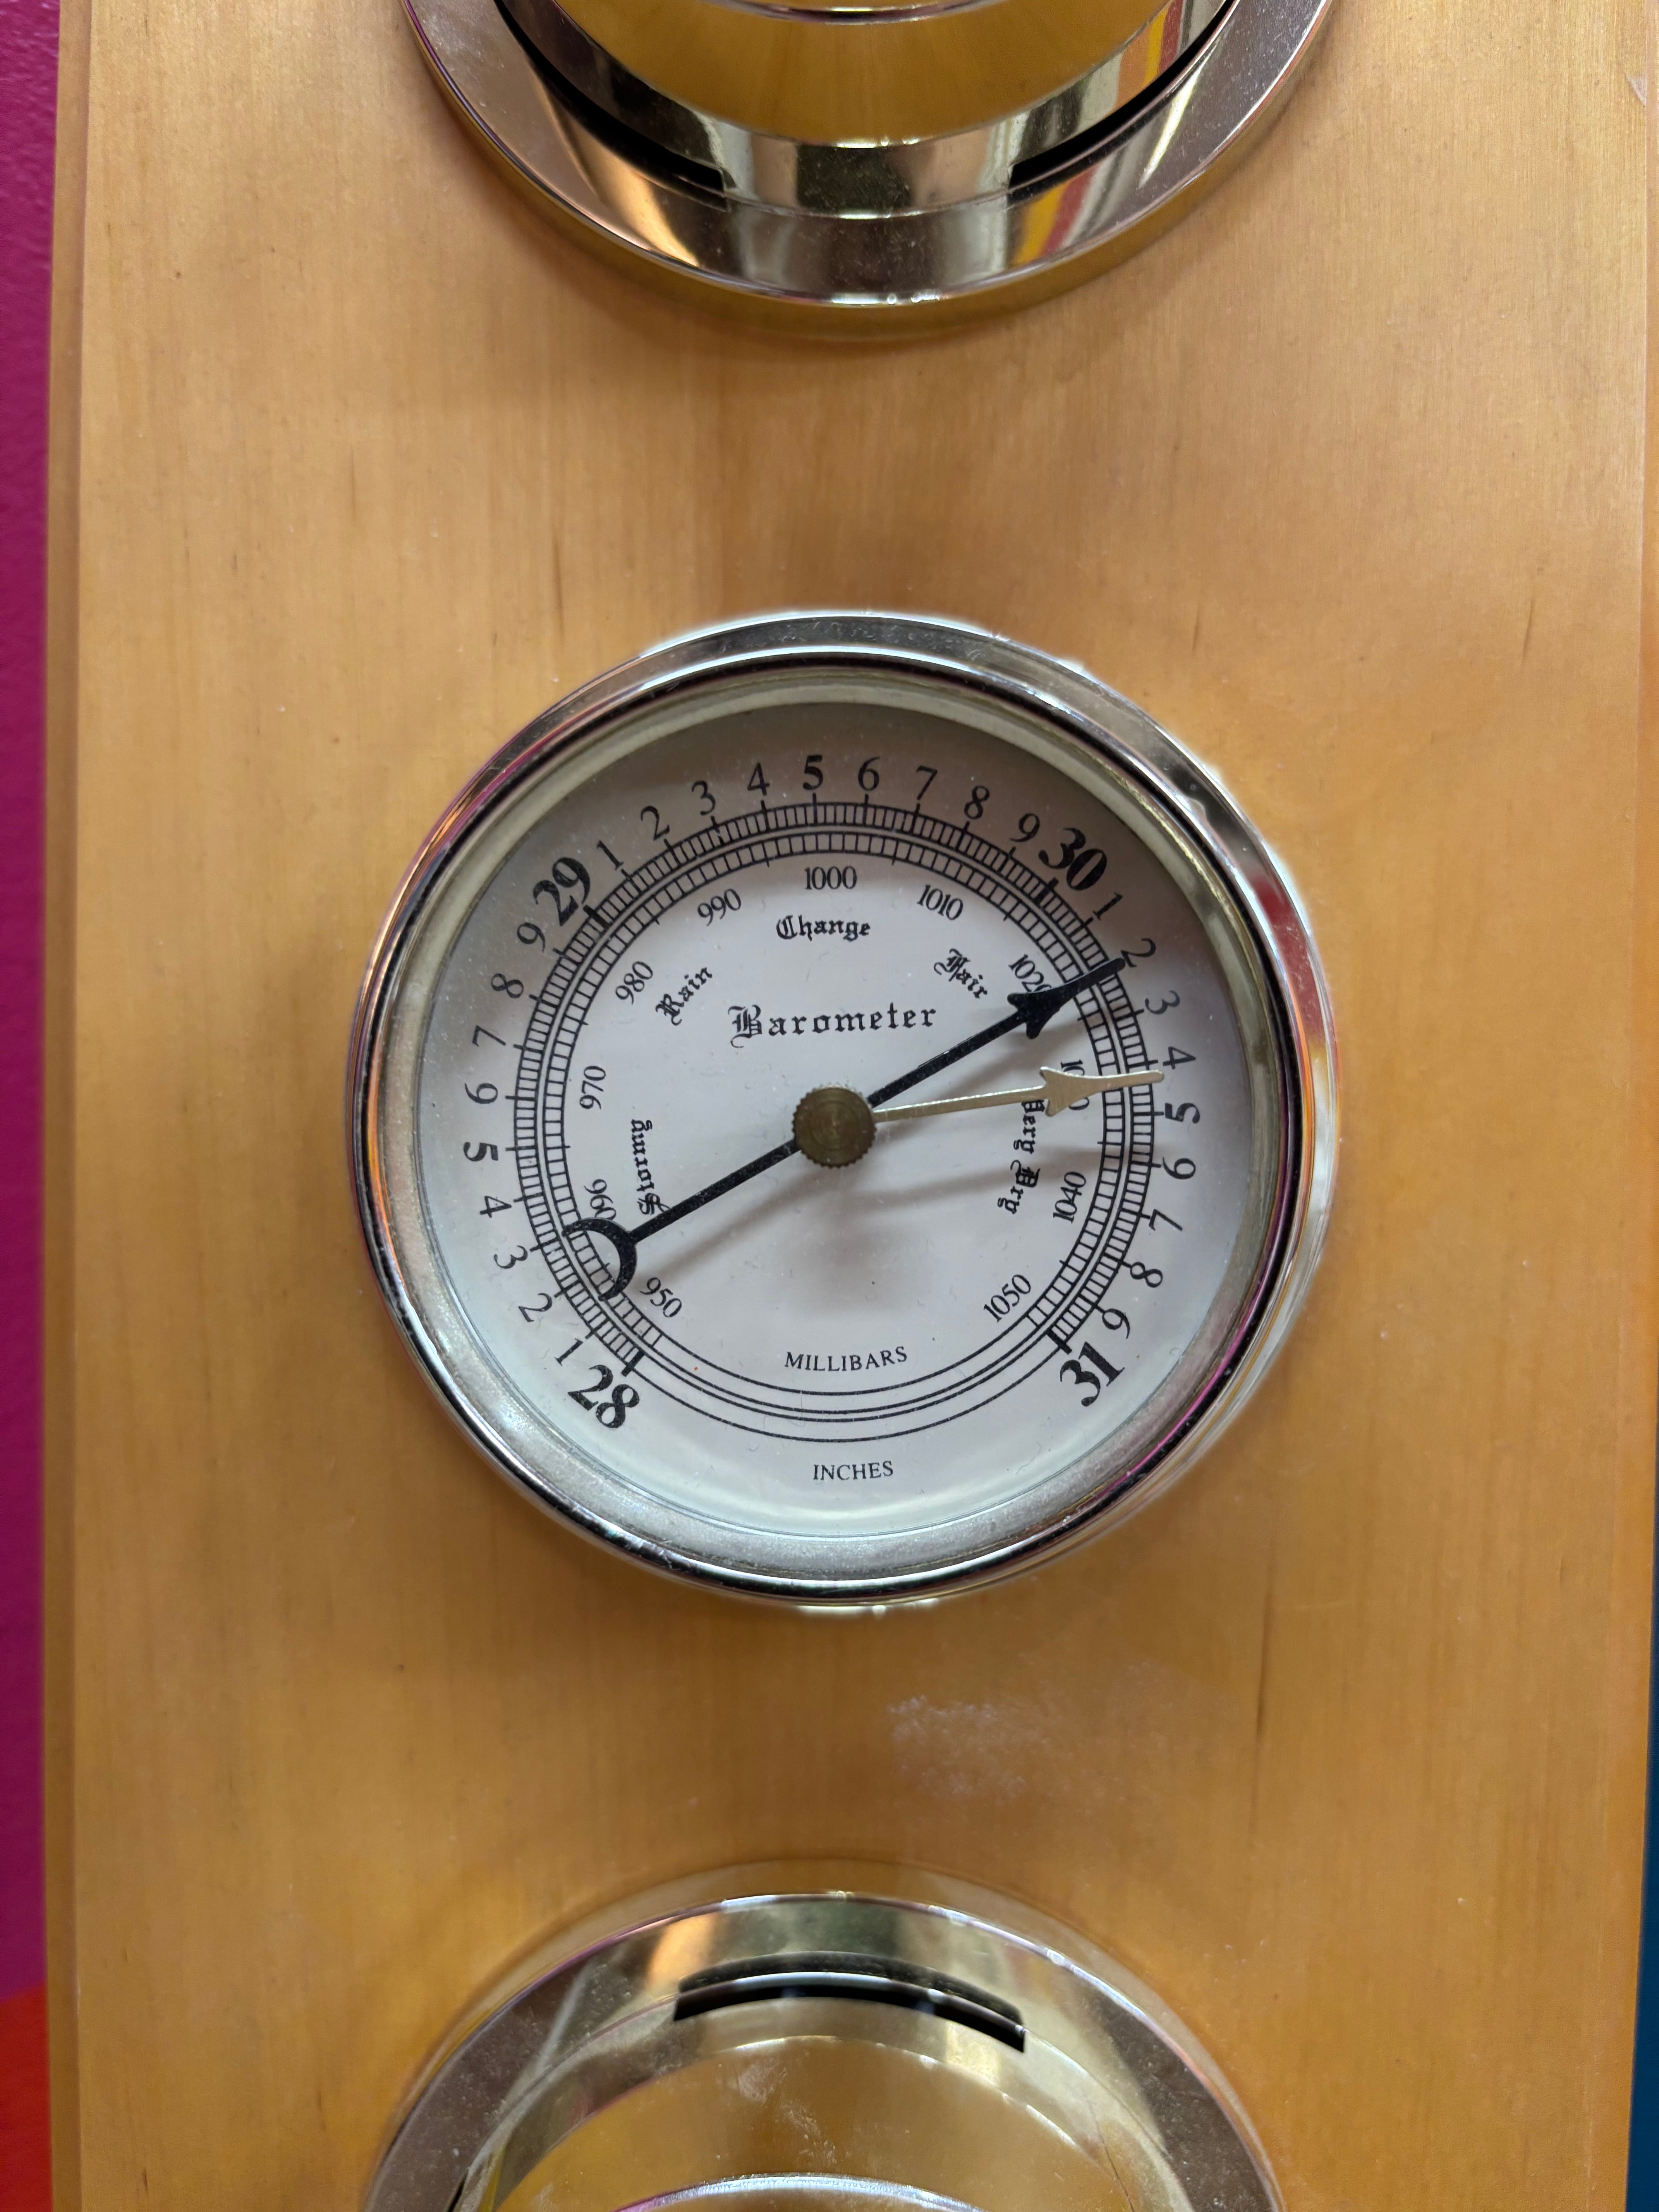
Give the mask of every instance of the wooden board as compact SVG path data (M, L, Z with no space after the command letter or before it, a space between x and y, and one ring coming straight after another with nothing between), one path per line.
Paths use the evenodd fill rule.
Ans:
M1346 0L1283 125L1226 188L1148 253L1066 301L926 345L836 349L702 320L597 266L539 223L479 161L426 78L392 2L100 0L67 77L57 462L53 1263L54 1949L61 2206L252 2212L351 2207L408 2075L471 1987L543 1925L656 1878L726 1860L812 1851L919 1860L1024 1894L1115 1949L1212 2045L1258 2120L1295 2212L1613 2207L1621 2197L1640 1861L1654 1408L1655 846L1638 747L1644 396L1644 17L1636 0L1534 10L1487 40L1478 11ZM811 603L945 611L1079 658L1161 716L1235 788L1304 890L1328 963L1346 1057L1346 1140L1332 1247L1304 1322L1263 1393L1200 1470L1121 1534L1000 1591L891 1618L798 1620L656 1583L541 1522L452 1434L395 1342L358 1248L342 1155L342 1054L364 952L406 855L468 769L562 689L670 632L735 612Z

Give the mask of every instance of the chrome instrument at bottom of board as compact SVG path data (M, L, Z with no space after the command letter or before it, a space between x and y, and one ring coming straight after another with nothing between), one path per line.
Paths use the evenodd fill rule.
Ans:
M648 1893L541 1944L490 1989L451 2035L398 2121L368 2196L367 2212L455 2212L557 2204L562 2212L708 2205L713 2212L1282 2212L1264 2153L1227 2081L1188 2030L1143 1984L1073 1931L1028 1908L955 1880L873 1866L814 1863L740 1868Z

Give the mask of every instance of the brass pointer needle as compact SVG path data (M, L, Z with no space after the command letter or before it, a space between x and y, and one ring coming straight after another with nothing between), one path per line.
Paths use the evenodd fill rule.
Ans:
M1055 1068L1042 1067L1036 1081L998 1091L872 1108L871 1115L876 1124L1041 1100L1050 1115L1100 1094L1162 1081L1161 1070L1134 1070L1101 1076L1082 1076Z

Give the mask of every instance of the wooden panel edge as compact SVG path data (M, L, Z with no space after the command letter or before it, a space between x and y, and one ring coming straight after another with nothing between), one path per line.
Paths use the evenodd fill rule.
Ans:
M1625 1661L1609 1690L1620 1710L1610 1738L1626 1747L1609 1781L1606 1850L1607 1907L1602 1942L1608 2002L1603 2021L1604 2043L1623 2053L1623 2063L1600 2066L1602 2106L1593 2119L1592 2201L1621 2208L1626 2202L1637 2002L1643 1941L1644 1850L1637 1850L1632 1870L1627 1837L1643 1835L1648 1819L1648 1748L1655 1584L1656 1459L1659 1432L1659 1158L1652 1139L1659 1121L1659 459L1653 436L1659 392L1659 110L1651 95L1659 51L1659 0L1646 0L1644 31L1646 325L1641 571L1642 617L1637 743L1634 906L1629 1045L1632 1096L1623 1262L1627 1289L1622 1366L1618 1528L1610 1600Z

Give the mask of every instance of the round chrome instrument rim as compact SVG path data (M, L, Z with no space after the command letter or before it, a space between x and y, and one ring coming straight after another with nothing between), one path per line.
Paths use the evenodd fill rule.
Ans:
M1081 672L997 637L943 623L860 615L816 615L739 623L658 648L550 708L483 769L447 814L412 867L382 932L360 1002L350 1065L350 1141L359 1212L384 1296L426 1377L469 1437L540 1506L645 1564L736 1591L805 1604L870 1604L931 1595L1010 1572L1122 1516L1173 1481L1245 1402L1285 1336L1313 1276L1328 1212L1336 1158L1336 1068L1331 1020L1318 961L1290 884L1255 831L1212 780L1143 712ZM669 1498L627 1494L524 1425L453 1297L428 1230L414 1151L410 1060L420 1021L398 1019L399 993L413 963L443 957L422 945L453 869L525 783L559 755L671 701L741 696L733 687L779 678L817 682L819 673L926 683L936 694L965 696L976 711L1014 711L1056 735L1076 758L1133 786L1145 814L1180 841L1245 948L1260 991L1273 1065L1273 1170L1250 1273L1194 1357L1190 1379L1161 1402L1144 1430L1064 1478L930 1531L812 1540L794 1530L699 1519Z
M974 2212L962 2200L890 2185L843 2177L789 2174L745 2177L714 2182L638 2202L626 2212L676 2212L677 2208L711 2204L719 2212Z
M825 5L810 4L810 0L715 0L715 3L734 12L769 19L786 18L801 21L839 23L860 19L885 23L904 22L975 11L994 3L995 0L825 0Z
M728 292L783 304L869 312L989 296L1130 242L1271 116L1322 22L1329 0L1170 0L1158 18L1159 72L1146 82L1144 34L1103 58L1081 77L1030 107L945 137L823 144L766 136L671 98L622 68L553 0L404 0L427 60L462 115L529 191L599 240Z
M1164 85L1218 21L1231 0L1165 0L1146 24L1072 82L1021 110L945 137L807 144L756 131L670 97L624 68L580 27L557 0L499 0L526 44L576 95L636 141L641 161L656 153L698 165L707 187L732 199L783 212L840 218L903 216L1009 191L1014 182Z
M447 2039L396 2123L368 2191L364 2212L459 2212L507 2201L589 2121L658 2082L813 2045L853 2046L902 2070L916 2063L1032 2115L1144 2212L1188 2212L1193 2204L1223 2204L1228 2212L1283 2212L1266 2155L1224 2075L1175 2014L1119 1964L1049 1917L964 1882L889 1868L830 1862L732 1869L655 1889L541 1943L493 1986ZM969 2212L958 2197L935 2187L941 2153L919 2128L915 2143L866 2138L865 2157L908 2165L902 2177L674 2173L665 2193L631 2197L631 2212L697 2203L799 2202L803 2212L914 2206L917 2212Z

